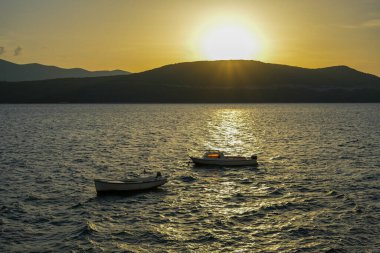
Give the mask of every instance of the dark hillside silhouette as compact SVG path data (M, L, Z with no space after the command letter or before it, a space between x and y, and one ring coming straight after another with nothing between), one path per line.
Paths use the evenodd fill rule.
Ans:
M238 60L240 61L211 61L180 63L166 66L139 73L122 76L99 77L95 78L65 79L11 83L0 83L0 103L57 103L61 102L84 103L117 103L121 102L136 103L152 103L156 102L173 103L206 102L206 103L245 102L380 102L380 77L360 72L345 66L339 66L316 69L310 69L251 61Z
M71 78L94 77L107 76L122 75L126 75L130 73L125 71L120 70L106 71L90 71L79 68L66 69L53 66L48 66L34 63L30 64L17 64L0 59L0 81L7 81L14 82L23 81L42 80L62 78Z

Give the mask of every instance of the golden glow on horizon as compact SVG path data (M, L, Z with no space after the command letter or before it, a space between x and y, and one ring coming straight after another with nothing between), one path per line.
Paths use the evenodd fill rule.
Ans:
M200 46L203 54L207 59L212 60L244 59L253 59L257 54L259 49L257 40L249 30L242 26L235 24L227 24L223 25L219 25L205 32L201 39Z
M29 4L21 4L17 1L2 1L0 11L1 22L0 51L0 58L19 64L36 63L67 68L81 67L90 70L104 70L121 69L135 73L174 63L196 61L226 59L249 59L272 63L284 64L309 68L318 68L339 65L347 65L361 71L380 75L380 51L378 47L380 39L380 17L373 14L380 11L380 1L359 1L355 0L337 1L297 1L280 1L276 0L260 1L247 0L231 1L174 1L170 0L154 1L118 1L85 0L81 1L25 1Z

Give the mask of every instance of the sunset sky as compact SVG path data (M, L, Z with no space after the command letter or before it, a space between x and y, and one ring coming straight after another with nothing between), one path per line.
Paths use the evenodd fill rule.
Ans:
M189 1L173 0L142 0L138 1L120 0L101 1L97 0L0 0L0 58L17 63L30 63L34 62L68 68L79 67L91 70L100 70L121 69L133 72L138 72L168 64L187 61L223 59L250 59L268 62L314 68L336 65L347 65L362 71L380 75L380 0L260 0L234 1L212 0L208 1L194 0Z

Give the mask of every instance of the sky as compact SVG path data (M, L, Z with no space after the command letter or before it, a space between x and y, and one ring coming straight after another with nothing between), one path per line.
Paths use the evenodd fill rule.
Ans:
M362 71L380 76L380 0L219 0L148 0L0 0L0 58L20 64L29 63L38 63L68 68L79 67L91 70L105 70L120 69L133 72L139 72L169 64L192 61L222 59L250 59L259 61L311 68L315 68L339 65L346 65Z

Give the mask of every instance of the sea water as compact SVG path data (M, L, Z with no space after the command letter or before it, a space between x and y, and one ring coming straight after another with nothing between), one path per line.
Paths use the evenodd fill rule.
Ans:
M0 105L0 252L83 252L332 252L380 252L380 104L146 104L57 104L53 105ZM148 173L160 172L170 176L170 182L156 190L127 196L96 196L93 178L119 179L143 174L144 170ZM223 150L231 154L250 156L257 153L259 167L199 167L190 163L189 155L200 155L208 149Z

